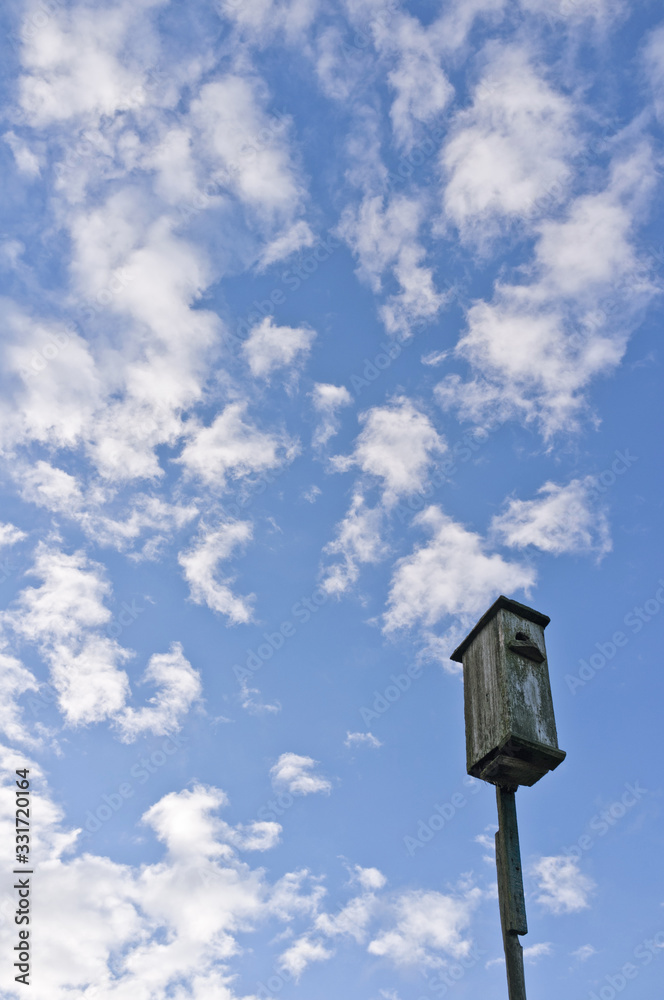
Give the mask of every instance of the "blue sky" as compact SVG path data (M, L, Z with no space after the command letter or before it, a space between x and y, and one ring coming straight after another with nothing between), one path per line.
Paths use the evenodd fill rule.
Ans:
M524 942L528 990L535 997L651 1000L664 970L664 895L658 875L662 847L661 723L664 566L661 556L661 360L664 26L657 3L616 0L454 0L406 5L378 0L262 0L90 2L12 0L3 7L0 270L2 274L0 644L2 757L0 959L2 997L22 996L11 966L15 935L12 878L15 768L29 767L33 789L33 997L37 1000L222 1000L345 996L352 1000L428 1000L506 996L492 843L496 819L494 789L466 776L462 679L450 652L501 592L551 616L546 639L563 765L517 797L530 931Z

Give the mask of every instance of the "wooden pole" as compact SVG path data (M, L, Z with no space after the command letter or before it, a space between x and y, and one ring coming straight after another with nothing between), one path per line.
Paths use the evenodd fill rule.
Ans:
M522 947L518 936L527 934L527 926L521 864L514 788L496 786L499 826L495 839L500 912L505 954L509 1000L526 1000Z

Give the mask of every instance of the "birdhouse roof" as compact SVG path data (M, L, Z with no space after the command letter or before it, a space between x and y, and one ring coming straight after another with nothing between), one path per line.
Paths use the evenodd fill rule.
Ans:
M451 655L453 661L462 662L463 654L475 638L501 609L507 610L545 628L551 622L549 617L531 608L502 595L501 595L479 620L473 628Z

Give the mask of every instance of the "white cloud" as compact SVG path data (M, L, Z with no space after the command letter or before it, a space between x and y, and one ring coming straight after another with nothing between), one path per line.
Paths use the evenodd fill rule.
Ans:
M116 721L124 741L129 742L146 733L165 735L176 731L179 727L181 717L188 712L192 704L202 695L202 685L200 675L185 657L180 643L172 643L168 653L154 654L150 659L141 683L152 683L157 689L157 694L150 699L148 705L138 709L127 707L119 714Z
M432 535L431 540L415 549L412 554L397 561L392 578L387 610L384 616L385 628L388 632L420 623L432 627L442 618L449 615L474 615L485 608L497 594L529 589L535 582L535 571L527 565L505 561L499 554L487 554L482 537L446 516L439 507L431 506L415 517L414 522Z
M425 217L426 206L422 202L404 195L394 195L386 204L383 195L367 195L357 210L349 206L343 211L338 230L359 261L357 272L361 279L367 282L376 294L381 292L383 275L388 270L399 283L400 291L389 297L381 308L381 317L389 333L405 340L410 336L416 322L432 321L446 300L446 296L436 291L432 270L424 266L425 250L418 240L418 234Z
M283 232L270 241L260 255L258 266L259 273L265 270L271 265L286 258L304 247L309 247L314 244L315 238L308 224L303 220L299 220L291 225Z
M312 443L315 448L323 448L327 443L339 430L340 422L337 413L338 409L352 404L352 398L349 391L343 386L337 386L325 383L315 383L312 394L313 404L315 409L320 416L320 422L316 428L313 436Z
M535 898L545 909L556 915L576 912L589 907L589 899L595 887L593 880L581 872L577 861L564 855L544 857L532 865L531 873L537 880L539 895Z
M320 939L312 938L309 934L305 934L294 942L281 956L279 962L279 968L291 974L297 982L308 965L313 962L324 961L332 957L334 952L326 947Z
M121 666L134 656L133 652L119 645L112 635L111 626L117 625L106 602L111 598L111 589L103 567L89 559L82 550L68 555L54 544L39 543L31 574L42 579L40 586L24 588L8 610L1 613L0 620L18 639L35 645L50 668L50 680L58 696L58 707L69 726L87 725L108 719L114 721L128 742L142 732L165 733L178 728L180 718L201 694L200 678L185 658L178 643L173 644L169 653L152 655L142 680L157 685L157 694L141 709L126 707L130 692L129 679ZM9 679L14 686L22 685L26 691L29 680L18 666L10 664ZM133 600L117 615L130 614L129 623L136 620L142 610Z
M87 631L104 625L111 620L111 612L103 602L112 593L102 565L89 560L82 550L70 555L41 541L36 550L34 566L30 573L43 581L39 587L27 587L20 594L13 609L5 613L5 619L19 636L31 642L59 644L83 637Z
M455 958L461 958L468 954L472 942L465 936L472 914L481 896L480 889L469 889L465 896L455 897L437 892L420 890L403 893L394 905L394 927L379 934L369 943L368 950L371 954L387 958L396 966L408 966L435 967L444 963L440 955L441 951Z
M595 948L590 944L586 944L581 946L570 954L581 962L588 960L590 958L597 953Z
M420 491L426 484L429 469L435 461L437 456L445 452L447 445L438 433L427 415L423 413L406 397L397 397L387 406L373 408L360 415L360 421L364 426L357 439L353 455L349 458L336 460L336 466L342 470L356 464L366 474L382 481L383 491L383 502L388 506L396 502L399 497Z
M121 515L112 516L114 490L93 479L86 489L77 477L40 459L33 465L14 464L13 475L19 487L22 498L54 513L59 513L75 521L80 527L97 545L113 547L120 551L131 552L130 559L156 559L167 540L198 515L198 508L192 504L171 504L154 495L139 492L132 495L129 506ZM139 552L131 551L146 532L150 535Z
M491 530L508 546L522 548L531 545L556 555L564 553L596 553L601 556L612 549L608 520L605 511L596 509L593 495L596 485L595 477L588 476L583 479L573 479L565 487L549 481L537 490L539 499L527 500L511 499L503 512L492 519Z
M435 23L433 29L438 37L440 45L445 49L448 56L458 53L467 40L476 20L482 17L500 20L507 4L507 0L452 0L441 17Z
M371 891L383 889L387 881L386 877L376 868L364 868L355 864L353 871L353 880L358 882L366 890Z
M545 15L549 21L556 20L577 24L592 18L600 23L605 23L619 16L629 8L623 0L520 0L521 5L525 10Z
M54 512L74 512L80 508L83 498L77 477L40 459L32 465L19 467L15 471L23 499Z
M58 693L58 705L68 724L74 726L96 723L113 716L122 710L129 693L129 683L126 673L118 668L134 654L118 645L114 640L98 634L86 635L81 641L54 644L52 648L48 647L46 653L51 665L51 681Z
M79 444L88 428L94 424L94 416L99 404L99 385L93 357L86 341L75 332L67 332L62 324L34 320L7 302L5 317L6 333L3 344L3 366L7 374L19 376L8 389L3 422L3 436L9 448L23 441L38 442L59 448L72 448Z
M352 733L349 731L343 744L348 747L359 746L367 746L373 748L377 748L383 745L381 741L375 737L371 732L354 732Z
M90 9L79 3L73 9L50 7L46 16L37 2L27 4L23 29L22 61L24 72L20 79L20 103L31 124L41 126L85 115L114 115L117 110L141 106L145 100L143 88L146 71L140 60L147 52L137 51L131 43L132 35L144 37L149 29L142 15L153 7L162 5L166 0L142 0L134 4L121 3L110 8Z
M314 19L319 7L317 0L252 0L239 4L230 0L230 2L221 2L218 8L219 12L235 23L245 36L261 43L282 34L288 44L302 44L304 35Z
M281 754L276 764L270 770L273 784L275 789L287 791L295 795L307 795L320 792L327 794L331 791L332 786L329 780L312 772L317 762L312 758L289 752Z
M523 959L530 964L535 964L541 957L551 955L552 951L552 942L543 942L528 946L523 949Z
M643 143L626 158L614 160L605 190L576 198L562 220L540 223L530 284L496 284L493 302L478 301L468 310L468 328L456 347L456 355L470 361L475 377L465 383L458 375L449 375L436 389L441 405L459 407L466 418L487 426L513 417L539 426L546 439L561 431L574 431L586 403L584 393L592 379L611 372L621 361L632 329L657 288L648 264L639 260L631 236L654 183L652 151Z
M26 533L11 523L4 523L0 522L0 548L12 546L27 537Z
M342 594L358 580L360 563L377 563L388 551L380 533L384 515L382 507L370 508L366 506L363 495L359 491L354 494L349 511L338 525L335 539L324 546L323 553L334 556L339 555L342 560L325 568L322 585L328 594Z
M555 91L532 68L529 57L522 49L512 46L501 49L488 64L483 77L476 89L472 107L458 115L454 129L441 154L441 163L445 172L444 212L458 229L463 239L483 241L498 234L498 222L507 217L526 217L537 210L537 200L544 197L559 198L559 190L570 175L569 159L578 148L571 101L561 93Z
M367 933L368 926L376 911L376 897L371 891L350 900L345 906L332 916L326 913L320 914L315 921L316 930L329 937L344 936L349 936L359 943L365 940Z
M248 338L244 341L242 349L254 377L267 379L275 370L293 365L297 360L304 360L308 354L316 334L313 330L307 327L295 328L275 325L271 316L267 317L250 330Z
M403 149L410 150L416 138L418 124L428 123L441 113L453 97L454 91L440 64L440 53L435 33L423 29L417 18L401 15L382 37L398 52L398 63L388 74L389 85L396 93L390 112L396 143Z
M664 120L664 26L660 26L651 32L647 40L644 51L644 61L646 70L653 92L656 113L660 121Z
M200 427L193 431L189 440L177 461L183 464L189 474L196 476L205 483L219 490L224 489L228 477L236 479L277 467L293 458L297 452L297 446L284 435L264 432L244 419L247 406L245 402L229 403L209 427Z
M258 688L250 687L246 679L241 680L240 697L241 707L251 714L257 716L273 714L278 714L281 710L281 703L277 701L273 703L267 703L254 696L260 696L261 692Z
M204 85L191 105L191 122L199 130L200 141L217 180L232 191L264 223L281 226L292 219L303 199L304 189L292 163L287 144L287 119L268 115L264 107L265 86L255 77L229 74Z
M217 856L229 860L234 857L234 849L263 851L272 848L278 841L281 830L280 824L271 822L253 822L245 826L241 824L231 826L216 815L218 810L229 805L228 796L220 789L195 783L191 789L169 793L147 811L141 820L153 828L159 840L165 843L172 859L188 860L192 863ZM198 822L199 837L195 836L187 826L187 820Z
M39 158L29 147L25 141L20 138L12 131L8 131L2 137L9 146L12 151L18 170L29 177L34 177L40 174L40 162Z
M2 690L2 698L0 702L0 730L9 741L29 744L35 742L23 719L23 712L17 701L19 697L29 691L37 692L39 688L38 682L32 673L14 657L0 650L0 690Z
M397 503L400 497L423 490L428 482L428 475L438 456L446 451L447 445L427 416L405 397L397 397L386 406L373 408L360 415L360 421L364 426L357 439L351 456L334 456L330 465L339 472L358 465L366 480L357 485L347 514L337 526L336 537L324 547L324 554L341 556L341 560L327 567L324 572L323 586L328 593L342 594L358 580L361 563L376 563L387 553L387 547L382 537L382 527L387 511ZM364 488L376 480L381 486L380 504L372 508L365 503Z
M124 519L116 518L88 509L83 510L76 516L82 528L98 545L111 546L121 551L130 551L132 560L155 559L160 555L163 545L178 531L193 520L198 513L198 508L192 504L171 504L153 495L138 493L132 497L129 511ZM151 533L139 553L133 551L135 544L146 533ZM94 502L94 493L90 505Z
M172 996L182 1000L233 1000L234 961L247 944L247 936L275 920L282 927L315 911L322 889L305 871L288 872L271 884L263 868L254 869L238 858L237 851L264 850L276 842L278 824L227 825L217 814L229 801L221 789L199 786L168 794L148 808L143 817L146 835L155 835L164 846L163 854L150 863L120 864L91 852L79 853L77 833L66 825L61 809L55 805L38 764L1 747L2 783L0 791L0 832L3 864L10 865L10 833L14 826L15 798L12 791L15 767L29 767L32 791L39 799L40 820L32 832L33 857L40 870L40 891L33 901L35 921L43 931L39 975L30 985L35 1000L58 1000L95 995L150 1000L156 996ZM1 921L0 939L4 948L11 947L12 923Z
M218 578L219 564L229 559L236 548L243 545L252 538L252 527L249 521L235 521L222 525L215 530L203 527L191 548L179 554L178 561L183 568L185 578L189 584L191 599L200 604L205 604L213 610L226 615L233 624L250 622L253 615L252 603L254 598L253 594L242 597L234 594L231 588L233 577Z

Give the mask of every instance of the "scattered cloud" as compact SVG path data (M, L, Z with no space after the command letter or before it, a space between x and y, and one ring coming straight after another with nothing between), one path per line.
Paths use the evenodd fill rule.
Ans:
M328 795L332 788L331 782L327 779L312 772L318 762L310 757L303 756L290 752L281 754L276 764L270 770L273 784L275 789L287 791L294 795L307 795L320 792Z
M198 537L189 549L180 553L178 559L190 588L191 599L198 604L205 604L213 610L226 616L231 624L245 623L252 620L254 595L240 596L234 594L231 588L234 577L219 577L220 565L229 560L235 549L242 546L253 537L252 524L247 521L232 521L213 529L201 525Z
M530 282L515 284L496 283L492 302L476 301L468 311L468 327L456 347L456 355L469 361L475 376L465 383L458 374L449 375L436 387L440 405L462 409L465 418L487 427L511 418L538 426L545 438L578 429L580 413L587 407L585 393L591 381L614 370L623 357L631 331L658 287L648 263L640 259L631 235L655 182L651 149L643 142L626 157L617 157L612 164L608 184L602 191L577 197L560 220L539 222Z
M597 953L596 949L590 944L586 944L581 946L570 954L581 962L587 961L590 958Z
M577 860L563 855L557 856L543 857L531 866L531 873L537 881L539 894L535 898L545 909L556 915L577 912L590 906L589 900L595 888L593 880L581 872Z
M324 570L322 585L328 594L342 595L356 583L359 576L361 564L378 562L387 553L387 548L382 538L383 511L381 507L370 508L366 504L362 492L356 491L347 514L338 525L335 539L325 545L323 552L328 555L341 557L341 561L334 562Z
M347 736L343 744L348 747L361 746L366 746L374 749L383 745L381 741L375 737L371 732L347 732Z
M388 74L388 83L396 94L390 110L393 131L398 146L406 150L411 150L418 134L417 125L430 123L443 111L454 95L454 90L442 68L436 33L424 29L416 18L403 14L389 30L380 34L384 49L388 43L398 52L397 64Z
M526 962L530 964L535 964L542 957L551 955L553 946L551 942L543 942L527 946L523 950L523 957Z
M394 398L387 406L372 408L359 416L363 428L356 441L354 453L348 458L341 457L332 461L335 467L341 471L357 465L367 475L380 481L383 489L383 502L387 507L396 502L399 497L421 491L426 484L429 470L437 458L447 450L446 442L438 433L427 415L422 412L405 396Z
M447 615L475 615L486 607L496 595L502 592L528 591L535 583L535 571L528 565L506 561L498 553L488 554L482 537L449 518L438 506L429 506L414 519L414 524L423 528L431 535L431 540L396 562L392 577L387 610L384 616L384 628L388 632L418 624L433 626Z
M384 887L387 881L386 877L376 868L364 868L358 865L355 865L352 872L353 880L359 882L363 889L370 891L380 890Z
M664 121L664 26L659 26L650 33L644 48L644 63L648 79L653 92L655 111L660 121Z
M433 891L420 890L403 893L393 905L393 926L377 935L368 945L368 953L389 959L395 966L407 966L436 967L443 964L441 953L457 958L467 955L472 943L466 935L472 914L479 902L481 891L477 889L469 889L464 896L452 896Z
M359 262L357 272L360 278L368 283L376 295L381 292L383 275L388 271L398 283L400 290L387 298L380 310L381 319L390 334L404 340L411 336L416 323L432 321L446 301L446 295L438 292L435 287L432 269L423 264L427 252L417 238L425 216L425 206L421 201L398 193L386 201L382 195L367 195L358 209L348 206L342 214L338 230L340 235L348 244Z
M554 89L537 73L527 52L516 46L510 45L497 50L488 62L475 91L472 106L458 114L450 137L442 150L441 159L445 180L443 200L445 216L457 227L462 239L483 244L498 235L500 225L507 218L523 219L538 213L538 199L560 200L559 191L571 175L570 158L579 147L574 120L574 108L570 99Z
M281 956L279 962L279 968L284 971L290 973L297 982L308 965L314 962L325 961L333 956L334 952L326 947L321 939L317 939L305 934L294 942Z
M332 437L339 431L340 421L337 415L338 410L352 404L352 398L349 391L345 387L324 383L316 383L312 393L313 407L319 415L320 421L314 432L312 443L315 448L323 448Z
M26 538L27 534L16 526L10 523L0 523L0 548L5 547L9 547Z
M2 137L9 146L13 154L16 166L20 173L27 175L29 177L37 177L40 173L40 157L30 149L26 142L17 136L14 132L10 130L3 135Z
M612 546L607 515L605 511L596 507L596 477L588 476L583 479L573 479L565 487L548 481L537 491L539 499L524 501L517 499L509 500L503 513L493 517L491 528L495 535L510 547L523 548L532 545L544 551L557 555L565 553L597 553L600 557L610 551Z
M169 734L179 729L181 719L189 710L193 703L201 697L202 691L201 677L185 657L180 643L173 643L168 653L154 654L150 659L141 682L153 684L157 689L157 694L150 699L148 705L138 709L127 707L117 716L117 725L125 742L130 742L147 732L157 736Z
M8 741L34 745L38 743L23 717L23 709L18 703L18 699L28 691L38 692L39 685L34 675L15 657L7 653L0 651L0 684L3 695L0 705L0 731Z
M241 707L251 714L258 716L274 714L278 714L281 710L281 703L277 701L273 703L267 703L260 700L261 691L257 688L250 687L245 678L241 681L240 699Z
M191 476L196 476L206 484L220 490L226 486L228 478L237 479L254 473L276 468L292 459L297 452L297 446L284 435L265 432L245 420L247 402L229 403L208 427L198 427L191 435L178 460Z
M268 379L275 370L291 366L299 359L303 360L308 354L316 334L308 327L293 328L285 326L275 326L272 317L267 317L250 330L248 338L244 341L242 349L254 377Z

